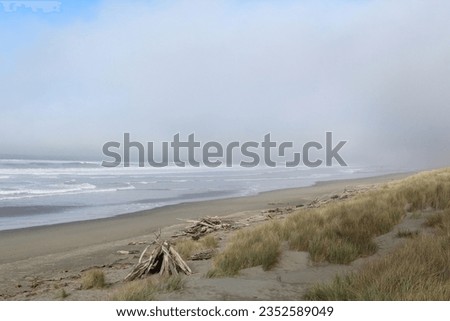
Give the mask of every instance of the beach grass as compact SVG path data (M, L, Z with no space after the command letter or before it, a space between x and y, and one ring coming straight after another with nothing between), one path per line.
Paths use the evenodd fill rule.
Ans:
M82 289L90 289L95 288L100 289L105 287L106 286L105 277L103 271L99 269L91 269L93 270L86 271L82 276L81 281L81 285Z
M434 214L427 217L425 222L424 225L428 227L438 227L445 228L445 222L444 218L445 216L440 213L434 213Z
M188 260L192 255L200 251L207 250L212 250L218 248L218 240L212 235L208 235L198 240L185 239L178 241L174 246L176 250L181 256L184 260Z
M276 264L281 253L280 244L281 246L281 236L275 231L281 231L282 224L265 224L251 229L245 229L236 233L231 239L225 251L218 255L214 261L214 268L207 273L207 277L220 277L236 275L241 269L261 265L264 270L268 270Z
M111 299L117 301L150 301L155 299L157 292L157 288L152 280L149 279L145 280L138 280L127 283L122 286L114 292Z
M309 253L311 261L316 262L325 261L338 264L348 264L358 258L373 255L377 250L377 246L374 241L374 237L384 234L390 231L400 222L407 212L415 212L425 210L444 210L450 206L450 169L442 169L417 174L402 180L386 184L374 190L363 193L346 200L331 203L318 208L308 209L301 209L290 215L283 223L271 221L255 228L244 229L236 233L223 252L217 255L208 276L228 276L238 274L240 269L261 265L265 269L269 269L275 265L280 254L282 242L286 241L292 250L305 251ZM440 218L436 217L433 222L431 218L428 224L438 224Z
M57 297L55 298L63 300L67 298L70 294L65 291L67 290L63 289L59 289L61 290L57 293Z
M433 216L432 222L440 222L435 224L436 230L434 234L414 237L385 257L369 263L356 273L345 276L337 276L330 284L319 284L310 289L304 298L310 300L445 300L450 301L450 209Z
M164 293L168 293L180 290L183 288L185 280L179 275L159 278L154 277L143 280L136 280L125 284L115 290L111 298L113 301L149 301L156 300L158 294Z

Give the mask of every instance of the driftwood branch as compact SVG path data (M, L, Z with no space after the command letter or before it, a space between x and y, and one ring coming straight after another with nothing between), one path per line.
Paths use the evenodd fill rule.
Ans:
M156 274L163 275L177 275L181 273L188 275L192 273L191 270L181 257L171 245L169 241L164 241L162 242L159 240L161 233L160 231L159 234L155 234L156 238L152 243L153 244L147 246L142 253L137 264L133 268L131 272L125 277L125 281L130 281L150 275ZM156 244L148 258L145 258L150 246Z
M215 252L215 249L208 249L201 251L192 255L189 259L194 261L197 260L206 260L211 259Z
M199 220L185 219L177 219L193 224L193 225L186 227L183 232L173 236L174 237L185 236L189 236L193 238L191 239L197 240L201 237L212 232L219 230L231 229L233 226L231 221L226 221L218 217L211 217L207 216Z

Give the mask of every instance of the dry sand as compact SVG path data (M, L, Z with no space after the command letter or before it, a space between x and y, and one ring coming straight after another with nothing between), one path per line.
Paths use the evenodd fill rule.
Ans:
M199 218L205 216L228 216L240 220L260 214L262 210L279 207L303 205L317 199L327 199L336 194L340 194L346 189L383 183L404 177L409 174L395 174L371 178L322 182L310 187L281 190L263 193L253 196L181 204L104 219L0 232L0 300L57 300L62 289L70 295L67 300L104 300L110 298L111 290L79 290L81 272L93 267L101 267L113 288L127 273L145 245L138 243L151 241L155 232L162 228L163 236L171 236L187 225L176 219ZM210 261L190 262L195 273L188 278L185 289L181 292L162 295L159 299L188 299L192 300L223 299L262 299L299 299L306 288L317 281L329 279L337 273L346 271L362 263L358 260L350 266L329 265L311 266L306 253L286 250L276 268L269 272L264 272L258 267L245 270L237 278L217 279L204 279L204 273L210 268ZM389 250L397 241L385 235L380 240L381 249ZM130 255L118 254L121 250L129 251ZM401 223L413 225L421 223L412 221ZM226 241L227 235L221 235L222 239Z

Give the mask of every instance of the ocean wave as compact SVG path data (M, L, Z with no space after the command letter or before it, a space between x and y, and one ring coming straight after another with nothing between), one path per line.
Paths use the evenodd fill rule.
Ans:
M97 187L96 186L88 183L84 183L82 184L72 186L74 187L68 188L44 189L30 189L8 190L0 190L0 195L26 194L53 194L70 192L89 189L94 189Z
M149 184L155 184L158 182L156 181L138 181L140 182L136 182L136 184L148 185Z
M131 190L136 189L136 187L130 184L129 185L124 187L120 187L116 188L116 192L117 191Z
M66 185L52 185L51 188L43 189L45 188L25 189L16 189L0 190L0 200L7 200L27 198L44 196L63 195L80 192L87 192L95 190L97 187L94 185L87 183L75 185L70 185L69 184L70 188L65 187ZM58 186L63 186L61 187L58 188Z
M116 192L136 189L136 186L131 185L120 187L102 188L98 188L97 186L87 183L76 185L76 187L71 188L49 189L32 189L10 190L0 190L0 200L17 200L22 199L42 197L57 196L61 196L82 194L93 193L99 193Z

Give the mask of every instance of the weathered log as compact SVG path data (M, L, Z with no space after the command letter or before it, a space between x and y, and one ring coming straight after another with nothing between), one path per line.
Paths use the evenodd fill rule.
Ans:
M206 260L211 259L215 252L215 250L213 249L209 249L193 254L190 258L190 260Z
M145 255L150 247L148 245L142 253L137 264L133 268L131 272L125 277L125 281L130 281L153 274L168 275L176 275L181 272L188 275L192 273L191 269L189 267L168 241L156 242L157 244L151 253L148 259L144 259Z
M183 235L188 235L192 237L192 239L197 240L201 237L212 232L219 230L228 229L232 227L231 222L224 222L224 220L218 217L205 217L199 220L182 220L191 223L193 223L193 225L186 227L183 232ZM183 219L178 219L181 220ZM179 236L181 235L176 235Z

